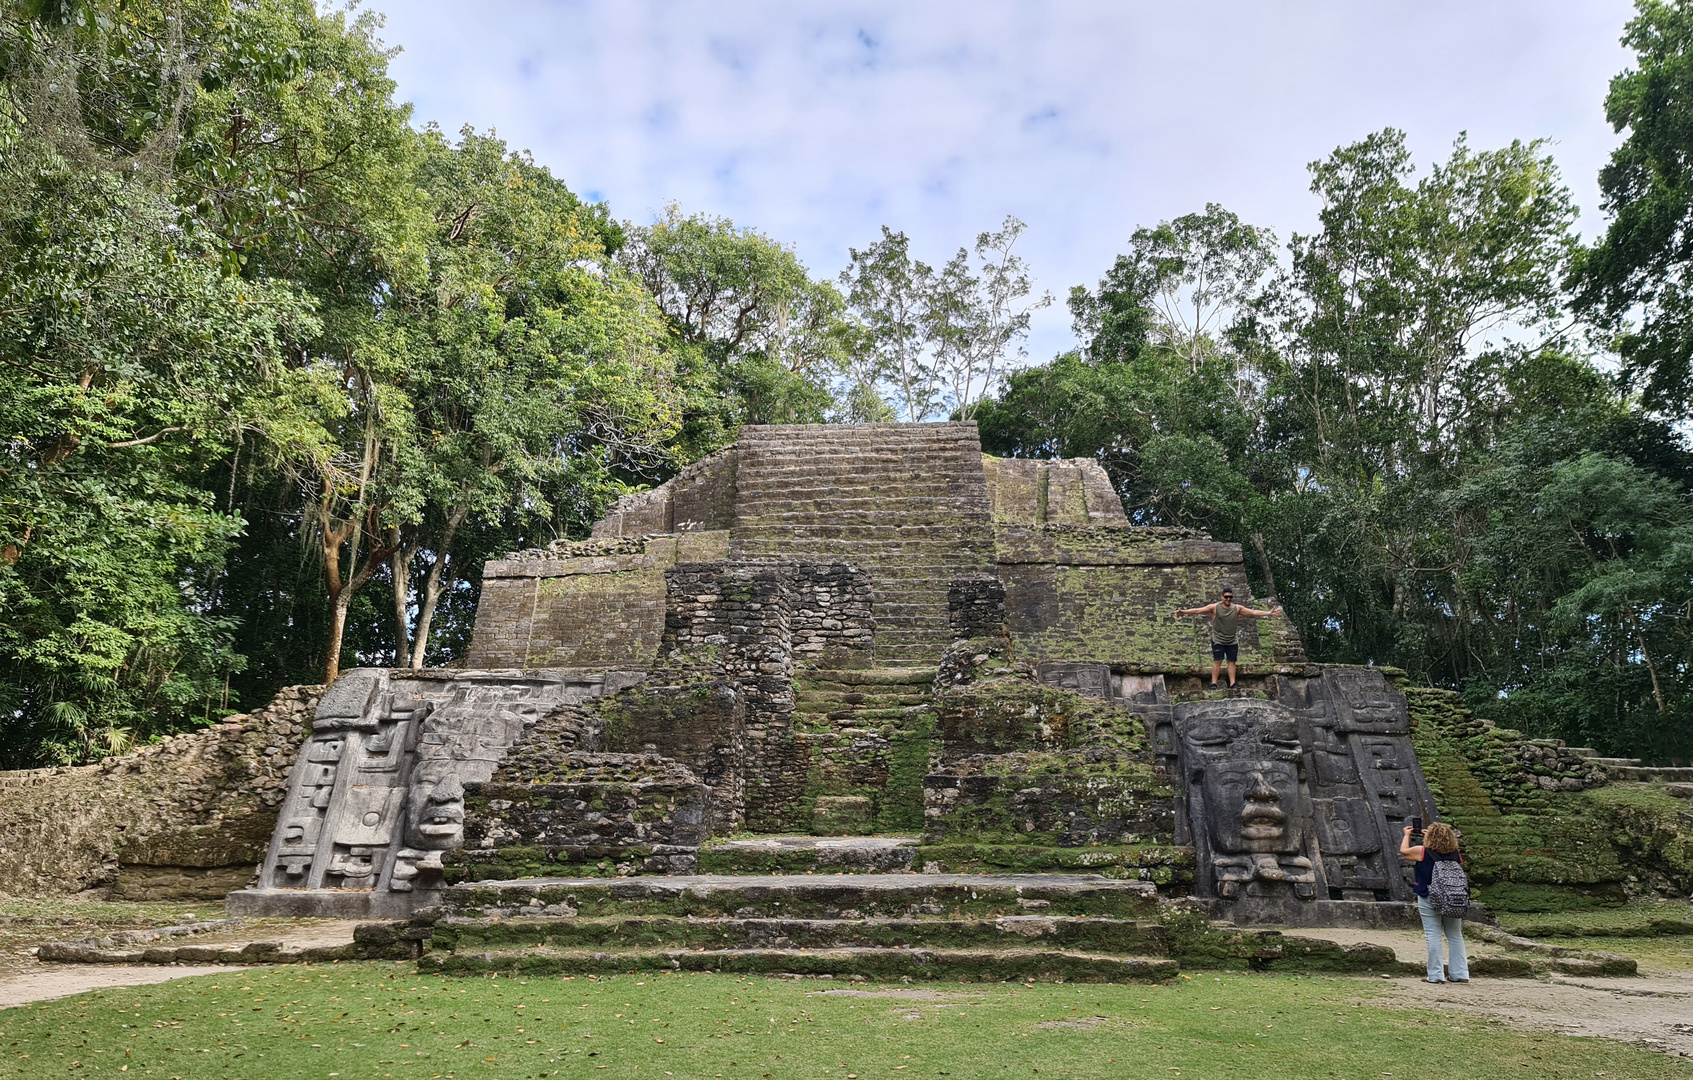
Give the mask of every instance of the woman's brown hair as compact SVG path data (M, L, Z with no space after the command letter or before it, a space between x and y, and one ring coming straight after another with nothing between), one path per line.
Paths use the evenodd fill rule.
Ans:
M1428 849L1440 854L1449 854L1458 850L1459 844L1455 831L1447 824L1436 822L1428 825L1424 837L1424 844Z

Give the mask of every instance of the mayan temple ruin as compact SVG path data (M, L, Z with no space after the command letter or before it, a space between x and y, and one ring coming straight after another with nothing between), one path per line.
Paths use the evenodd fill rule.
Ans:
M1096 462L1015 460L984 456L973 423L745 427L738 441L651 491L622 499L588 538L487 563L473 645L462 670L352 670L324 694L291 776L257 885L230 896L232 912L401 916L478 882L771 871L1081 875L1204 900L1218 917L1296 925L1403 920L1409 880L1394 856L1402 823L1439 817L1410 743L1406 701L1379 670L1312 665L1282 616L1243 628L1239 688L1209 691L1210 654L1202 626L1171 613L1247 583L1239 547L1179 529L1133 527Z
M1684 836L1588 788L1687 780L1685 769L1646 768L1495 727L1473 716L1452 691L1415 686L1396 669L1312 664L1283 616L1241 622L1239 686L1212 690L1209 633L1199 618L1177 616L1229 589L1253 608L1240 548L1187 530L1133 526L1097 462L987 457L972 423L745 427L736 444L615 505L588 537L487 562L473 640L462 667L350 670L331 686L286 687L264 708L88 766L0 773L0 870L18 891L137 901L224 897L229 915L364 919L350 942L299 952L265 939L237 946L44 945L42 957L116 964L409 956L427 971L537 973L655 968L914 978L1170 979L1180 967L1250 966L1313 971L1401 971L1388 947L1282 934L1282 927L1416 927L1399 831L1416 816L1459 826L1482 898L1540 907L1682 890ZM1520 958L1498 957L1494 974L1540 971Z

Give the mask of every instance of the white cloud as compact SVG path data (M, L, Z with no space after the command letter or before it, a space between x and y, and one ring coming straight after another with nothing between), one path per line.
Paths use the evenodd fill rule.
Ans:
M687 209L718 213L792 243L816 273L833 273L884 224L909 232L920 255L939 260L1012 213L1031 225L1024 243L1041 285L1057 294L1098 278L1134 228L1218 202L1283 236L1312 227L1316 206L1306 191L1305 163L1385 125L1406 129L1421 165L1443 155L1461 129L1477 148L1548 136L1592 232L1599 228L1595 174L1616 141L1601 113L1607 83L1630 59L1616 42L1633 8L1627 0L1425 0L1417 4L1268 0L808 4L751 0L467 3L444 0L374 0L388 18L385 40L404 49L391 65L402 97L415 103L417 120L497 129L514 147L527 148L581 194L608 200L618 217L647 220L673 198ZM1062 303L1041 314L1030 350L1039 359L1071 343Z

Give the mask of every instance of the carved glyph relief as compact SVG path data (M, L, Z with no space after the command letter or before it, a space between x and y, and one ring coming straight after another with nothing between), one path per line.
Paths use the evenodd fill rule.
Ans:
M485 781L527 729L561 703L598 696L605 677L581 679L356 670L328 690L317 709L311 736L298 759L261 878L261 887L279 889L376 891L402 893L440 887L443 855L463 844L465 783Z

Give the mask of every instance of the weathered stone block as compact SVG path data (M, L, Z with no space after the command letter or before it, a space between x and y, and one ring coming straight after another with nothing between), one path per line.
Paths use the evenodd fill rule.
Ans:
M813 805L810 831L815 835L830 836L863 835L873 832L873 814L871 801L868 797L852 796L819 796Z

